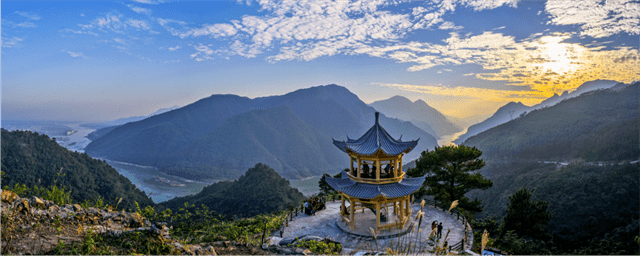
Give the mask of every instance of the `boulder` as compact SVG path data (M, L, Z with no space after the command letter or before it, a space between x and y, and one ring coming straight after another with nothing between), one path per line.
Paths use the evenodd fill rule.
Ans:
M31 204L36 207L40 209L45 209L45 203L41 198L34 196L32 196L31 200Z
M78 204L73 204L73 210L76 212L81 211L84 209Z
M3 202L10 203L11 203L20 197L15 193L11 191L7 190L2 190L2 193L1 191L0 196Z
M17 209L18 212L22 212L23 211L28 214L29 213L31 212L30 205L29 206L29 201L26 199L21 199L21 200L16 209Z

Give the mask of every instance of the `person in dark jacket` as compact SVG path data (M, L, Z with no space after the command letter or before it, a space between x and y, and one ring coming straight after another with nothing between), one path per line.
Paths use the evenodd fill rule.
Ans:
M442 222L440 222L437 227L437 237L440 238L441 238L443 226L442 227Z

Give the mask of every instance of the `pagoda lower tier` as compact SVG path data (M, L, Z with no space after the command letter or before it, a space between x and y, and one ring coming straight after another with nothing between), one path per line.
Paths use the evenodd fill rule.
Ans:
M369 209L376 214L376 231L383 229L404 228L411 214L411 194L417 191L421 186L425 177L411 178L404 178L399 182L388 184L374 184L360 183L350 179L346 172L342 172L342 178L333 178L327 177L326 182L334 189L340 193L342 197L341 212L342 220L350 226L351 230L355 230L355 215L358 210L362 209L364 214L368 214L365 209ZM394 219L387 218L390 216L389 210L392 206ZM349 207L345 206L345 201L349 201Z

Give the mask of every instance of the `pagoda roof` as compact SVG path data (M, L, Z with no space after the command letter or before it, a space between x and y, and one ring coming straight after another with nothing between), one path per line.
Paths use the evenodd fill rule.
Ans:
M337 191L340 191L352 197L364 199L372 199L381 195L387 198L395 198L410 195L419 189L424 181L424 177L410 178L403 178L399 183L383 184L378 185L374 184L359 183L354 181L349 178L347 173L343 171L342 178L338 178L326 177L325 180L331 187Z
M387 155L392 156L410 152L417 144L419 139L411 141L401 141L401 137L397 140L392 138L390 134L378 123L379 116L379 112L375 112L375 123L363 136L356 140L347 137L347 141L339 141L333 140L334 145L343 151L348 153L350 151L360 155L372 155L380 150Z

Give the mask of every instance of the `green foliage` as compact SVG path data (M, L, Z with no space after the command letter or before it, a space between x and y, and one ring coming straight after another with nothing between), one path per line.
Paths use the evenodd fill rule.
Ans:
M337 191L336 191L327 183L325 178L328 177L332 177L330 174L325 173L318 182L320 190L322 195L333 196L337 195ZM335 178L341 178L342 172L340 172L333 176L334 179ZM349 169L345 169L344 171L349 171Z
M151 207L141 210L141 214L146 218L152 221L166 222L174 228L171 231L173 237L184 241L189 244L196 243L220 241L228 240L259 245L261 241L263 233L270 234L272 230L277 230L283 223L288 212L284 211L259 215L248 218L236 219L217 214L209 209L206 205L197 206L185 202L182 207L174 211L167 209L163 211L157 211Z
M6 175L2 178L2 185L9 188L19 185L24 188L35 188L30 193L58 202L83 202L87 200L92 201L101 196L108 202L114 201L117 197L124 198L122 204L126 209L131 209L135 200L145 205L154 205L150 198L137 188L128 180L105 162L94 159L84 153L73 152L64 148L47 136L32 132L24 131L16 131L8 132L2 128L1 159L1 168ZM69 193L69 198L64 197Z
M498 240L496 246L502 250L514 255L530 255L545 254L547 255L552 254L550 249L551 245L546 242L538 240L525 239L520 237L512 230L510 230L503 236Z
M69 244L64 244L60 239L57 246L49 254L60 255L120 255L133 254L156 255L175 255L180 253L173 246L167 243L161 237L138 231L134 232L126 233L119 237L114 237L106 235L100 235L88 230L84 236L82 241Z
M295 245L297 247L306 248L317 254L330 255L339 255L342 249L340 244L332 243L324 241L306 240L299 240Z
M470 147L462 145L458 146L450 146L436 147L434 151L427 150L422 152L420 157L416 162L416 167L408 171L409 175L414 177L427 175L421 189L415 196L421 196L422 191L426 190L426 195L435 195L434 199L443 207L448 207L453 201L458 200L458 208L473 212L482 212L481 201L477 200L471 201L464 195L468 192L474 189L489 189L493 184L493 182L485 178L478 172L472 173L485 165L483 160L478 158L482 155L482 152L474 147Z
M496 216L492 216L484 219L477 219L473 218L469 219L469 223L473 229L474 237L474 244L477 248L477 250L480 250L481 241L484 230L487 230L490 239L488 245L490 245L493 240L492 238L496 238L499 234L500 224Z
M534 201L532 199L533 191L530 191L525 188L522 188L509 197L509 203L501 230L501 236L504 236L505 233L512 230L520 237L549 241L551 237L546 228L553 215L548 210L549 203L538 200Z
M266 213L282 211L293 205L299 205L305 197L296 189L290 187L290 183L279 175L272 169L268 166L263 164L256 164L255 167L251 168L242 176L236 181L228 181L215 183L204 188L200 193L190 196L175 198L160 204L163 208L169 208L175 211L182 207L187 202L196 205L205 205L210 209L215 209L216 214L220 214L228 216L248 217Z
M5 185L3 188L3 190L10 190L17 194L18 196L23 197L28 193L29 193L30 189L24 184L15 183L13 188L9 188L9 187Z
M35 184L32 190L34 195L40 197L45 200L49 200L54 202L55 204L62 205L68 204L72 203L71 196L71 191L67 191L63 185L60 189L55 183L47 188L41 188L36 185Z

